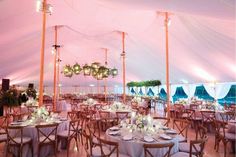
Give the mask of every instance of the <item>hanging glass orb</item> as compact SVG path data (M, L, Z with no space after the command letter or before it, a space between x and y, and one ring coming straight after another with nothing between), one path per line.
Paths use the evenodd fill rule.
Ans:
M114 68L110 70L112 71L110 72L113 77L117 76L118 74L118 69Z
M63 74L67 77L72 77L73 75L73 68L69 65L65 65L63 68Z
M84 77L85 76L89 76L91 73L91 66L90 66L86 64L83 66Z
M81 70L82 70L79 64L77 62L73 67L73 71L76 75L80 74Z

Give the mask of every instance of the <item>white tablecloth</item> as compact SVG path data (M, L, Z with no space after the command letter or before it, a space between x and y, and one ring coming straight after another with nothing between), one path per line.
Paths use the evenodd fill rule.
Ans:
M65 100L60 100L62 101L58 101L57 106L57 110L64 111L71 111L71 104L66 102Z
M132 157L144 157L144 153L143 144L146 143L139 138L143 135L140 133L134 133L133 136L136 137L138 136L138 138L129 141L125 141L121 138L125 135L129 133L126 130L125 132L121 131L121 136L113 136L108 134L109 130L107 130L106 133L106 138L112 141L118 142L119 144L119 152L123 154L128 155ZM158 140L158 141L151 142L154 144L155 143L166 143L173 142L174 144L174 145L171 151L171 154L173 154L179 151L179 143L177 138L174 138L170 140L163 140L159 138L154 138ZM165 156L163 155L167 152L167 148L162 148L160 149L151 149L152 154L156 157L161 156Z
M34 157L37 157L38 152L37 147L37 140L38 136L36 127L34 126L26 126L23 130L23 136L26 137L30 137L32 139L33 147ZM54 148L53 150L52 146L46 146L41 148L41 152L40 157L45 157L54 153ZM63 121L65 122L60 123L58 127L57 132L62 132L60 131L68 130L69 128L69 122L67 121ZM32 157L31 150L29 146L27 144L23 149L23 157ZM17 157L17 149L16 150L15 148L14 153ZM46 129L45 132L50 132L51 129Z

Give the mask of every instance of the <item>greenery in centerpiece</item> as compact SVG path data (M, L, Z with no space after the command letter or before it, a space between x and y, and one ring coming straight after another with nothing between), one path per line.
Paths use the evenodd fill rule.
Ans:
M130 87L145 87L156 86L160 86L161 85L161 81L159 80L150 80L148 81L134 82L135 81L129 82L128 81L127 86Z
M32 114L32 118L36 119L34 120L41 122L39 121L45 120L49 117L49 113L45 107L44 106L36 109L35 109L33 113Z
M115 101L111 106L111 109L115 110L119 110L127 108L126 107L123 103Z

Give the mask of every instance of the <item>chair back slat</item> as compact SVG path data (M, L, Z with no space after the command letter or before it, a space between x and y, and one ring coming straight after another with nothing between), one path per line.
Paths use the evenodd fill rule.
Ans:
M57 131L58 123L54 123L52 124L40 125L36 125L36 127L38 135L38 140L39 144L44 144L46 142L47 144L54 143L56 140L57 135ZM50 131L47 130L51 129L50 130Z
M7 143L10 145L22 145L23 143L23 130L24 126L15 126L9 125L6 130L7 134ZM15 139L17 137L21 138L20 139L20 142Z
M191 123L187 120L183 119L174 119L173 124L173 129L177 128L178 134L181 135L187 139L188 135L188 131L190 124Z
M156 144L145 144L143 145L145 156L146 157L150 157L148 156L152 157L156 157L149 151L152 149L162 149L167 148L167 150L163 156L164 157L170 157L170 153L172 148L174 145L174 143L170 142L171 143Z

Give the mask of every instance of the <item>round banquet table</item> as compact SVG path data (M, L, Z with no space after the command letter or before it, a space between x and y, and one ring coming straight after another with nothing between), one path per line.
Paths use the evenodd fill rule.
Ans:
M153 142L145 142L143 139L144 134L138 131L136 131L132 133L133 137L133 139L128 141L124 140L123 139L122 137L130 133L129 132L127 129L126 129L122 129L121 127L120 131L120 135L111 135L109 134L110 130L109 128L106 132L106 139L120 143L119 144L119 152L125 155L127 155L133 157L144 157L144 151L143 144L146 143L152 144L157 143L162 144L171 142L175 144L171 150L171 154L173 154L179 151L179 141L177 137L174 137L170 140L165 140L158 137L159 135L158 133L152 136L154 140ZM167 152L168 148L162 148L158 149L151 149L150 152L155 156L165 156L163 155Z
M32 139L33 147L33 156L36 157L37 157L38 152L37 148L37 140L38 136L36 127L33 125L28 125L23 128L23 136L26 137L30 137ZM53 150L52 146L44 146L46 147L42 147L41 150L40 157L43 157L51 155L54 153L54 148ZM58 132L59 132L70 129L69 128L69 121L61 121L58 126L57 131ZM29 146L27 145L26 144L23 148L23 150L22 157L32 157L31 150ZM45 133L50 133L51 129L49 128L44 129ZM16 147L13 151L14 155L17 156L18 156L17 152L17 148ZM22 125L24 125L23 123Z
M123 113L121 112L125 113L129 113L129 114L134 111L130 109L102 109L103 110L101 111L110 112L110 116L112 117L116 117L116 113L118 112Z

